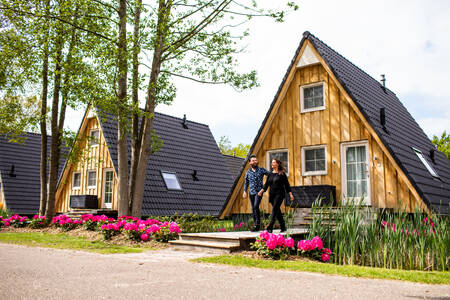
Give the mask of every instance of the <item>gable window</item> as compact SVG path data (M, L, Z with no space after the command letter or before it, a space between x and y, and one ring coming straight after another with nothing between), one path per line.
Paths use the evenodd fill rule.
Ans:
M311 112L312 111L321 110L325 109L324 92L324 83L315 83L310 85L300 86L300 101L301 113Z
M314 146L302 147L302 175L304 176L319 175L323 175L327 174L326 157L326 145L320 145L318 146Z
M287 149L282 149L278 150L273 150L267 151L267 169L271 171L272 171L271 163L274 158L278 158L282 163L285 169L285 172L288 177L289 173L289 154Z
M81 187L81 172L74 172L73 175L72 189L80 189Z
M89 170L87 176L87 188L96 188L97 182L97 171L95 170Z
M420 150L413 148L412 148L421 161L425 166L429 172L433 177L439 178L439 176L437 173L425 158L423 154Z
M163 171L161 172L165 183L168 190L182 190L181 186L177 177L176 173Z
M95 147L99 145L99 143L100 131L97 129L95 129L90 131L89 145L92 147Z

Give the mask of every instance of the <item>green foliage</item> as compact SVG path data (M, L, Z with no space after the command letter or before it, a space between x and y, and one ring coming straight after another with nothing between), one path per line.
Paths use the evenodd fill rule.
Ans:
M36 97L26 97L6 95L3 99L0 99L0 134L4 135L12 142L25 142L24 138L20 136L24 132L32 130L39 120L39 102Z
M373 210L365 208L358 203L349 202L337 209L325 206L319 207L317 201L313 209L313 219L309 229L309 236L320 235L323 239L325 244L329 245L334 254L334 263L341 264L360 265L396 269L419 270L448 270L450 253L450 223L448 218L436 216L430 217L420 211L411 214L401 211L394 213L384 209L377 216ZM324 223L325 217L328 221Z
M437 147L439 151L443 152L447 157L450 161L450 134L447 134L445 130L441 135L440 139L438 136L434 135L432 139L432 143Z
M380 268L346 265L324 264L319 262L315 262L294 260L281 261L263 260L251 258L240 255L224 255L220 256L204 257L191 260L193 261L207 263L225 264L226 265L251 267L265 269L286 270L291 271L310 272L361 278L365 278L399 280L432 284L450 284L450 276L449 272L429 272L405 270L400 270Z
M5 219L9 218L12 214L11 215L10 211L3 207L3 205L0 205L0 218L1 216L4 220Z
M240 143L236 146L232 146L229 137L225 136L220 136L218 145L221 152L223 154L240 157L245 159L250 149L251 145L247 144Z

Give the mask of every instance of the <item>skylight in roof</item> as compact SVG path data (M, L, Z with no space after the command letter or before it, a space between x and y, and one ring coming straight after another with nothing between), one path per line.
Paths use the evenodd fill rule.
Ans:
M425 158L423 154L420 150L413 148L416 154L422 162L433 177L439 178L439 175L437 173L428 162Z
M175 173L165 172L163 171L161 172L166 185L167 189L172 190L182 190L181 186Z

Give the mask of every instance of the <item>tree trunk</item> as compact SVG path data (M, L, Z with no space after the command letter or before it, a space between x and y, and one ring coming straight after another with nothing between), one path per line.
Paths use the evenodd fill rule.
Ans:
M40 202L39 215L44 216L46 210L48 190L47 189L47 130L46 126L47 112L48 79L48 63L49 55L48 30L48 25L46 25L44 39L43 52L42 83L41 106L40 126L41 134L41 146L40 169ZM49 10L50 2L49 0L45 2L47 15Z
M55 47L56 49L54 82L52 106L51 123L51 138L50 161L49 184L49 189L46 213L45 215L48 220L54 216L56 191L57 186L60 152L59 144L60 134L58 125L59 107L59 97L61 85L62 58L63 40L63 32L62 28L59 28Z
M127 114L126 104L127 100L127 51L126 28L126 0L119 0L119 31L118 54L118 70L119 74L118 78L118 96L117 100L118 112L118 141L117 145L118 149L118 178L119 182L118 191L118 216L126 215L129 213L128 170L128 159L127 136L126 124L128 115Z
M150 114L150 117L144 116L141 128L142 133L141 140L141 144L137 167L136 171L134 189L133 194L134 196L132 204L132 215L136 217L140 217L142 213L142 204L149 159L151 153L153 124L154 117L153 116L156 104L155 94L162 61L162 50L164 46L164 37L167 30L167 17L170 13L171 5L167 6L163 0L159 0L158 20L156 38L152 63L152 67L147 92L147 98L145 110L145 114Z
M133 59L132 64L132 99L133 109L139 109L139 101L138 97L139 85L139 63L138 56L140 52L140 20L142 0L137 0L134 21ZM132 123L132 136L131 159L131 164L129 190L130 194L129 198L130 202L129 209L130 213L132 208L134 199L133 193L135 184L136 174L140 149L139 120L139 114L134 112Z

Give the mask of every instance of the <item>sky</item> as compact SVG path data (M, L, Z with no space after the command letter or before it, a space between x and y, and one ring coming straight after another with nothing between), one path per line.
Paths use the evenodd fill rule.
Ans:
M182 79L176 79L177 97L171 105L159 105L155 111L182 118L185 113L188 120L208 124L217 141L222 136L228 136L233 145L240 143L248 144L252 143L302 37L303 32L307 30L376 79L380 79L380 74L386 74L386 86L393 91L430 138L434 135L439 135L445 130L450 131L450 1L444 0L422 1L384 0L372 1L350 0L305 0L299 2L299 10L288 15L284 23L277 23L268 19L255 19L249 24L250 36L243 41L246 51L239 55L239 71L257 70L260 86L249 91L239 92L228 86L222 85L205 85ZM69 129L77 131L85 111L69 111L67 120Z

